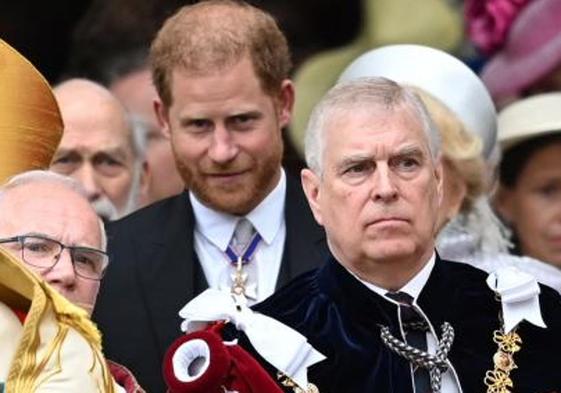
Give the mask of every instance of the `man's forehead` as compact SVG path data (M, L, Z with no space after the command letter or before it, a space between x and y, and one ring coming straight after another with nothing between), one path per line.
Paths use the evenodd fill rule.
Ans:
M326 123L326 139L333 139L333 145L349 144L367 144L371 143L385 145L390 143L397 147L403 147L407 145L415 145L423 147L429 143L428 137L419 118L407 110L395 109L386 110L377 108L358 108L354 110L336 110L328 115Z
M26 184L6 191L0 199L0 208L3 212L0 219L0 224L3 230L10 230L12 236L30 233L40 233L61 241L60 237L63 233L72 232L77 238L82 237L84 242L94 246L101 241L97 215L87 200L76 192L59 185L40 182L42 183Z
M132 154L133 150L132 141L132 137L129 130L115 129L104 127L92 127L87 130L74 128L70 124L64 131L61 141L56 153L72 151L81 154L86 153L91 155L98 153L109 153Z

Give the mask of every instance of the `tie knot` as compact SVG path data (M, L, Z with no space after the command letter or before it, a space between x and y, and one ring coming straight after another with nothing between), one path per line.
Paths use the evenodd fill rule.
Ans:
M406 293L402 292L393 292L395 293L387 292L386 296L396 301L400 304L401 315L403 326L405 331L413 330L417 330L424 331L428 330L428 326L424 318L418 311L413 304L413 297Z
M386 296L391 299L394 300L402 305L412 306L414 298L410 295L404 292L388 292L387 291Z
M240 254L246 249L252 237L255 232L255 230L251 222L245 218L243 218L238 221L232 237L231 244L235 251Z

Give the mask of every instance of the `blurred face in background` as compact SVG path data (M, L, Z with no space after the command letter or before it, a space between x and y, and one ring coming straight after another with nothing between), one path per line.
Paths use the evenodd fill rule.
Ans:
M541 148L533 153L518 175L517 180L513 187L508 187L501 185L496 201L496 207L502 217L511 225L517 237L519 248L521 253L554 265L561 268L561 143L554 143Z
M51 165L51 170L74 178L81 182L99 214L105 218L112 220L128 214L137 208L146 173L142 162L137 159L132 143L131 126L123 106L104 88L91 82L80 80L72 80L64 83L55 89L55 93L65 125L63 136Z
M148 204L180 193L185 187L183 180L177 170L169 139L162 133L158 124L154 108L154 102L157 98L157 93L152 83L150 71L146 68L128 74L112 83L110 87L111 92L121 101L131 114L144 123L147 130L146 158L150 174L148 183L146 200L141 204Z

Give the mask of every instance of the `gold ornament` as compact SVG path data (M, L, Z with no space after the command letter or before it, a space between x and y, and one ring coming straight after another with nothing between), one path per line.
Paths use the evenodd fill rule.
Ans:
M503 334L502 331L496 330L493 334L493 341L498 344L500 349L508 353L513 353L518 352L521 348L519 344L521 344L522 340L518 334L514 330L507 334Z
M514 369L517 368L516 364L514 362L512 355L506 353L499 350L500 351L497 351L493 357L495 368L505 372L509 372Z
M488 385L487 393L510 393L510 390L507 388L513 387L513 383L507 373L500 370L495 370L493 371L487 371L484 381L487 387Z
M238 257L236 267L236 271L231 277L233 282L231 290L232 294L240 296L246 296L246 286L248 277L247 273L243 273L243 262L241 257Z
M521 346L522 340L515 330L506 334L501 330L495 330L493 334L493 341L498 344L498 351L493 355L494 370L486 372L484 382L487 387L487 393L511 393L511 389L514 385L510 377L510 372L517 367L514 361L513 354L521 350Z
M320 393L319 390L316 385L312 384L313 383L308 383L306 390L303 389L298 386L292 379L281 372L278 372L277 377L277 378L280 382L282 386L289 387L293 388L293 392L296 393Z

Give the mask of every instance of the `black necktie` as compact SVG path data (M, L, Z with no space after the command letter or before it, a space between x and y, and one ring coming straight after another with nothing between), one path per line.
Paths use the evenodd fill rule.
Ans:
M386 296L398 302L400 310L402 327L406 336L405 338L408 345L423 351L427 352L427 343L426 332L429 330L428 325L423 316L418 312L413 304L413 298L409 295L403 292L394 292L396 293L387 292ZM421 367L414 366L413 373L415 388L415 393L428 393L432 392L430 383L430 379L428 371Z

